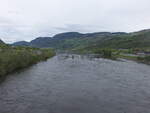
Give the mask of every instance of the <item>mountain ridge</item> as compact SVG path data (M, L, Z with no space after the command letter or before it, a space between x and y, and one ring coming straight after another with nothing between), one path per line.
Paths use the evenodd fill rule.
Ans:
M3 43L4 43L0 38L0 44Z
M17 42L12 44L12 45L17 46L29 46L42 48L46 48L63 49L71 49L87 47L94 47L94 46L103 48L107 47L114 48L125 48L144 47L150 47L150 29L146 29L148 30L143 30L136 32L129 33L123 32L104 32L88 33L82 34L84 33L73 32L69 32L57 34L55 36L51 37L39 37L29 42L23 42L26 44L24 44Z

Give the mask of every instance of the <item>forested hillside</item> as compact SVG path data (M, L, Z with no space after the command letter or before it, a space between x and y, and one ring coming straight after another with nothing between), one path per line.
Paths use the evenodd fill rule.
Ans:
M149 48L150 46L150 30L144 30L142 31L130 33L119 32L113 33L107 32L91 33L83 34L75 32L71 32L58 34L53 37L40 37L35 39L30 42L17 42L12 45L19 46L27 46L38 47L47 48L64 49L75 49L91 47L96 48L94 47L103 48L120 48L124 49L135 48Z

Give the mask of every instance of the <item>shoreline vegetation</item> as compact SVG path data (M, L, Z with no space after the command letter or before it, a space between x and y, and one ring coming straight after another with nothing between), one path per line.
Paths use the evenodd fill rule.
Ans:
M41 61L47 60L49 58L54 56L55 54L54 50L52 49L44 49L29 47L15 47L4 44L0 44L0 79L4 77L8 74L13 72L27 67L37 63Z
M96 48L90 49L82 48L84 49L73 50L73 52L80 54L95 54L95 57L98 58L103 58L115 60L120 59L118 58L125 59L135 61L140 63L149 64L150 66L150 49L140 49L142 48L138 49L140 48L128 49L119 49L103 48Z
M27 67L37 63L41 61L47 60L48 58L52 57L56 54L54 51L54 49L40 48L29 47L23 46L12 46L4 44L0 44L0 79L5 77L8 74L16 71ZM128 49L121 49L103 48L92 48L88 47L86 48L82 48L78 49L68 50L69 53L84 54L95 54L95 57L98 58L104 58L109 59L116 60L120 58L129 60L133 60L137 62L145 63L146 64L150 64L150 49L148 48L143 48L145 49L140 48Z
M71 52L71 53L88 54L96 54L97 57L101 57L111 59L123 58L125 59L132 60L143 63L150 64L150 29L144 29L146 30L142 30L135 32L128 33L124 32L104 32L88 33L70 32L68 32L57 34L52 37L39 37L29 42L23 41L13 43L12 45L17 46L29 46L33 47L46 48L46 47L50 48L54 48L55 50Z

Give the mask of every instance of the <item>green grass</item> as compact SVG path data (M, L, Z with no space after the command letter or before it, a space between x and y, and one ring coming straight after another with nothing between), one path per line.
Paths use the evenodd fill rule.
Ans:
M115 55L115 57L119 58L123 58L124 59L137 61L138 59L137 58L139 57L135 56L130 56L124 55L118 54L120 55Z
M42 49L27 47L13 47L6 45L1 45L0 48L0 77L2 77L8 74L9 73L13 72L20 69L27 67L40 61L46 60L47 59L55 55L55 52L51 49Z
M99 54L99 57L110 59L114 59L113 60L120 58L124 59L131 60L138 62L144 63L146 64L150 64L150 56L142 56L144 57L140 56L131 56L132 54L134 55L136 51L137 52L138 50L138 52L142 51L144 52L148 51L149 53L150 49L148 48L145 49L143 48L127 49L119 49L105 48L101 48L93 47L95 48L86 47L88 48L84 48L73 50L73 51L80 54ZM131 55L127 55L130 54L131 54Z

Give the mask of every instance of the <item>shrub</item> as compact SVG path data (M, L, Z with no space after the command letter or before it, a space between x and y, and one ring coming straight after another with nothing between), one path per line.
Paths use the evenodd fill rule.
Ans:
M112 50L110 49L104 49L103 52L103 57L108 58L112 58Z
M19 69L24 68L31 65L43 60L45 60L55 55L54 51L51 49L42 49L23 47L18 47L2 46L1 48L0 46L1 51L0 52L0 77L1 77L9 73Z
M145 58L145 60L150 62L150 56L145 56L144 60Z
M96 54L100 54L102 57L107 58L112 58L112 50L110 49L98 49L94 50L95 55Z

